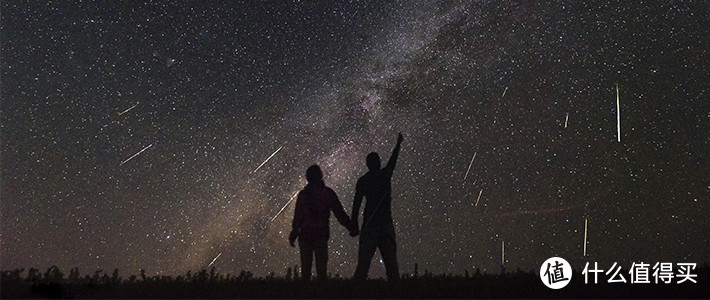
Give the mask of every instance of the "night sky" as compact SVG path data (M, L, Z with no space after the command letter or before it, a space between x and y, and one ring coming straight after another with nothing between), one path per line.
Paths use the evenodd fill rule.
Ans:
M334 189L350 215L357 178L366 172L365 156L375 150L386 162L401 130L405 138L393 178L393 208L401 272L412 272L417 262L421 271L461 274L476 267L494 274L501 270L501 247L505 243L505 270L535 270L550 256L561 256L579 269L596 260L604 270L617 261L626 269L634 262L706 262L710 251L710 36L710 4L706 1L618 1L589 4L573 1L539 5L531 1L379 1L365 2L331 1L214 2L64 1L2 1L1 118L1 268L79 267L83 274L119 268L120 273L177 275L207 267L218 254L214 265L221 274L252 270L258 277L299 264L298 250L287 243L295 203L278 212L306 184L305 169L313 163L322 166L326 184ZM329 273L352 277L357 257L357 242L331 217ZM369 276L385 275L377 253ZM583 257L584 220L588 221L587 257ZM619 94L620 136L617 126L617 85Z

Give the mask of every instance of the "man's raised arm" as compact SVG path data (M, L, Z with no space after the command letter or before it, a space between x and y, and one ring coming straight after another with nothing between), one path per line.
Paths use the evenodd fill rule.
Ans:
M398 138L397 143L388 162L386 167L389 171L393 171L395 167L398 157L402 141L403 141L403 137L401 133L401 131L398 135Z

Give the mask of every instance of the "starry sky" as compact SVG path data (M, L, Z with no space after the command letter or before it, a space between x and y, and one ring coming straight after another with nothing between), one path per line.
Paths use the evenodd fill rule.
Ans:
M411 272L417 262L421 271L461 274L476 267L495 274L501 270L502 247L505 242L505 269L532 270L551 256L561 256L580 270L586 262L599 262L602 267L618 262L627 269L634 262L706 262L710 251L710 101L710 37L710 4L705 1L638 1L602 2L562 1L552 4L505 1L204 1L174 3L166 1L55 1L38 2L2 1L1 118L0 267L79 267L83 273L119 268L122 274L137 274L142 267L149 274L176 275L213 265L222 274L250 270L259 276L299 264L298 251L286 242L295 205L288 200L305 185L305 169L313 163L322 166L326 184L334 189L350 215L357 178L366 172L365 156L375 150L387 160L401 130L405 138L393 180L393 209L401 272ZM356 264L357 242L331 217L329 273L351 276ZM378 254L369 275L385 276ZM585 219L588 223L587 257L583 257Z

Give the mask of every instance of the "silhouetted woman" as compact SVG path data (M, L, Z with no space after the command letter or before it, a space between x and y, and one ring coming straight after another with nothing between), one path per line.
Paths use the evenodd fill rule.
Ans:
M299 243L303 280L311 280L311 268L314 254L316 259L316 270L319 281L327 278L328 245L329 233L329 219L331 210L339 222L349 230L354 228L335 192L324 184L322 171L318 165L311 165L306 172L306 178L308 183L304 189L298 193L292 226L292 231L289 236L289 242L293 247L297 238Z

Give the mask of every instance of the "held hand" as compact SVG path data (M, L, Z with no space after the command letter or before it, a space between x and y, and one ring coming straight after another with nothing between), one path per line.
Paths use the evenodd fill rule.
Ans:
M359 226L357 221L352 221L348 224L347 228L351 237L355 237L355 236L359 235Z
M403 140L403 134L402 136L401 131L398 135L398 137L397 144L401 144Z
M358 225L357 222L350 221L346 226L345 226L347 230L351 232L358 229Z
M294 231L292 231L289 236L289 244L293 247L295 247L295 244L294 244L297 238L297 233Z

